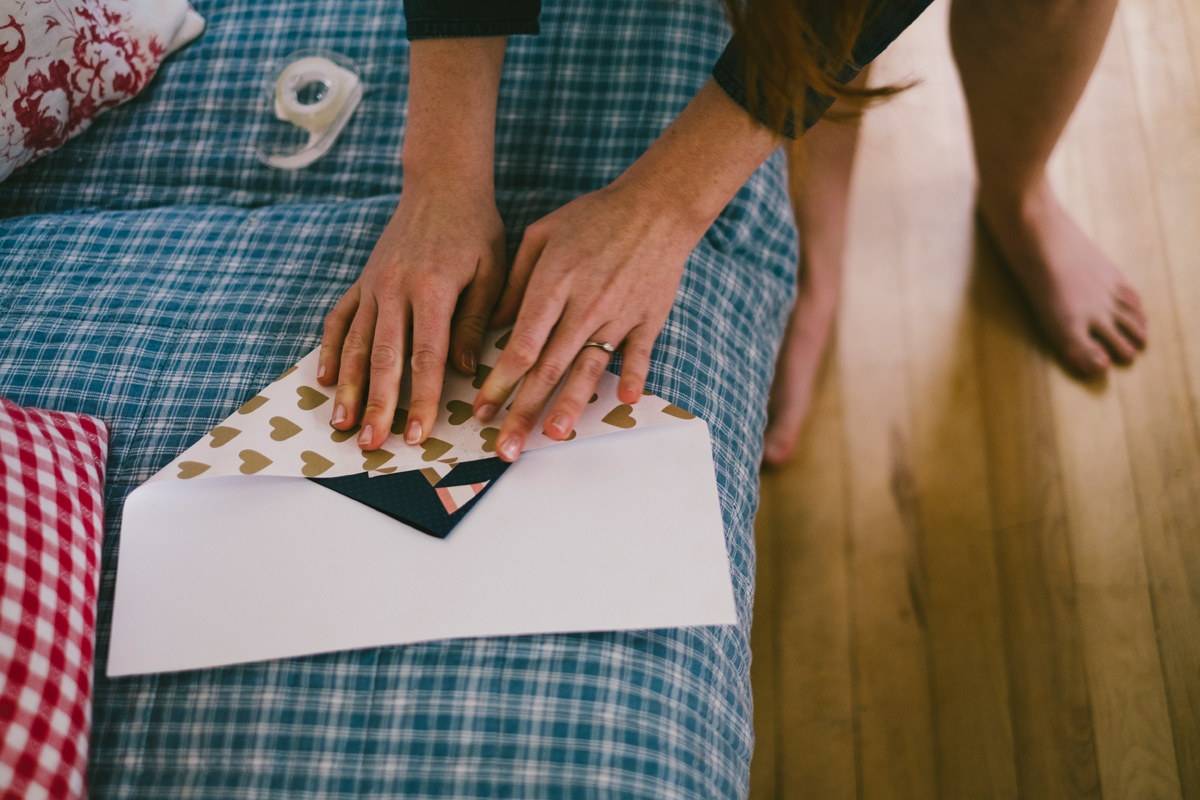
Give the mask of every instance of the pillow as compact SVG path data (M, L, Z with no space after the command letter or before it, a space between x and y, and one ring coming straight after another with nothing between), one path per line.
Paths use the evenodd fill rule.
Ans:
M90 721L96 608L103 525L103 490L108 434L103 423L84 415L24 409L0 397L0 567L3 571L0 595L0 787L5 787L4 798L84 798Z
M74 0L58 3L28 1L0 4L0 182L13 171L60 146L87 128L98 114L133 97L149 83L164 58L202 33L205 24L185 0Z

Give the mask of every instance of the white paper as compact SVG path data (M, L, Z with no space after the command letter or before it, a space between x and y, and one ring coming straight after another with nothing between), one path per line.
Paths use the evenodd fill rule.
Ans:
M108 666L110 676L182 670L347 649L461 637L736 624L736 613L707 426L697 420L588 439L524 454L447 539L438 540L306 479L258 476L147 483L133 492L125 503Z

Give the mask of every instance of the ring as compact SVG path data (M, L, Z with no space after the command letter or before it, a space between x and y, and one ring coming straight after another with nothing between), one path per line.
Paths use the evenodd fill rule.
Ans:
M589 347L596 347L601 349L610 355L614 353L616 349L612 344L605 342L601 342L589 340L585 343L581 349L581 351Z

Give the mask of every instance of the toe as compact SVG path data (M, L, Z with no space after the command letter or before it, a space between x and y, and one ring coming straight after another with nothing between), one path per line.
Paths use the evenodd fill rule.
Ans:
M1124 306L1139 314L1143 314L1141 299L1139 293L1126 283L1118 283L1114 290L1114 295L1119 304Z
M1139 350L1144 349L1146 342L1146 322L1143 315L1126 309L1119 308L1114 311L1115 322L1120 332Z
M1119 329L1115 322L1105 322L1092 325L1092 337L1102 343L1118 364L1130 364L1136 356L1136 349L1131 341Z
M765 463L774 466L779 466L788 460L794 448L796 440L796 433L790 433L782 430L775 426L770 426L764 436L764 444L763 459Z
M1111 359L1105 347L1084 330L1080 335L1074 336L1068 345L1063 351L1065 359L1069 367L1085 378L1094 378L1102 376L1111 365Z

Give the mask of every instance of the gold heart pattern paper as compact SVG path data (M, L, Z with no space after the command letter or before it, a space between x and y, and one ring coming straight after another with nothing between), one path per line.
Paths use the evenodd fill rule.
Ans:
M401 437L408 401L402 402L389 437L378 451L364 452L356 446L357 432L336 431L331 425L334 390L316 382L317 349L268 385L149 480L190 480L229 475L262 475L326 479L362 473L381 475L428 469L427 476L444 476L457 464L495 457L495 439L507 411L482 424L469 413L482 378L493 367L509 331L492 331L487 338L476 376L464 376L448 366L438 417L430 436L421 445L409 446ZM605 371L593 401L586 406L570 441L652 425L674 423L693 418L690 413L648 393L635 405L623 404L617 397L618 377ZM526 450L563 444L544 435L540 421L526 443ZM401 398L408 398L407 380L401 387Z

